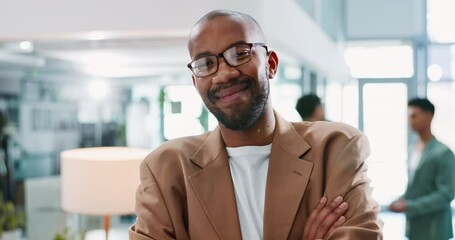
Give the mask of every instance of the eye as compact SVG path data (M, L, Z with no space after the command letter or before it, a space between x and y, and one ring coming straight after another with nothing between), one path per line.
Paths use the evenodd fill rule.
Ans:
M204 66L208 68L214 65L214 61L210 59L208 59L203 63L204 65Z
M236 55L234 56L238 59L241 59L249 56L250 55L250 51L247 49L243 49L236 51Z
M202 58L195 61L195 65L194 68L208 68L212 67L215 63L212 58Z

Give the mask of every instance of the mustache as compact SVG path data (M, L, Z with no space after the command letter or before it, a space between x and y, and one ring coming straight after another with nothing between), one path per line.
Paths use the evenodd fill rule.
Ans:
M247 89L248 88L251 87L254 83L255 82L253 78L248 77L246 78L237 78L232 80L227 83L221 84L213 88L208 90L207 96L211 99L213 100L217 99L216 94L222 90L229 88L236 85L245 85Z

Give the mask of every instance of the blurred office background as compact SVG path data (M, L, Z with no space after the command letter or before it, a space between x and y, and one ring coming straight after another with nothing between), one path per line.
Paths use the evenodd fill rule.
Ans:
M301 121L294 107L297 99L304 93L316 93L323 99L327 119L347 123L364 131L371 141L372 153L368 160L369 174L373 181L375 199L384 207L404 192L407 181L407 146L416 138L407 127L407 100L412 97L427 97L437 106L433 129L438 138L455 150L455 13L455 0L301 0L213 1L209 0L127 1L65 1L49 0L27 1L0 0L0 112L4 120L1 130L2 147L0 167L2 190L5 199L14 202L16 209L25 215L22 238L32 240L50 239L67 226L73 232L83 232L102 227L102 219L63 212L60 207L60 151L67 149L97 146L127 146L153 149L164 141L182 136L201 133L214 128L217 122L206 110L192 84L190 72L185 66L190 60L186 50L187 36L192 25L206 12L221 8L247 12L258 20L268 37L268 46L279 54L280 64L277 78L271 81L273 103L277 111L291 121ZM404 215L389 212L383 207L381 215L385 221L385 239L404 239ZM134 220L134 216L114 216L113 225L126 237L126 229Z

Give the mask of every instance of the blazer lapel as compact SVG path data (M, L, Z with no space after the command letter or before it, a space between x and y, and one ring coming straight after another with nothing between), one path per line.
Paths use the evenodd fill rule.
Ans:
M283 119L278 115L276 115L277 123L270 159L269 166L266 189L264 216L264 240L287 239L290 230L294 221L313 168L313 163L299 158L310 149L309 144L299 135L291 124Z
M200 171L190 176L189 180L194 190L196 195L213 227L221 239L231 240L242 239L241 234L237 211L235 194L231 176L227 153L218 127L210 135L198 151L192 156L191 160L202 168Z

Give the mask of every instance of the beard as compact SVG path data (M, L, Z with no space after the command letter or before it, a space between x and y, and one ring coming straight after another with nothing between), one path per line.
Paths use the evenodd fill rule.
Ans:
M268 74L264 75L257 81L251 77L240 79L233 79L231 82L208 91L208 97L209 105L206 101L206 105L210 112L215 116L219 123L232 130L243 130L252 127L264 114L268 100L270 89L268 78ZM232 106L233 109L231 114L225 112L214 104L217 100L215 94L221 89L226 88L225 85L231 86L238 84L244 84L247 90L256 89L258 84L259 93L252 91L252 98L245 108L239 104Z

